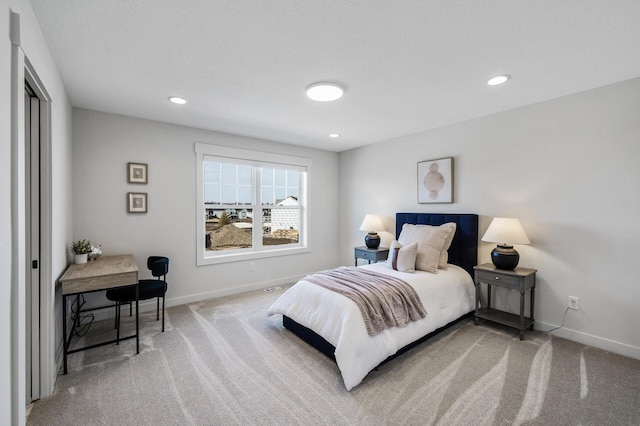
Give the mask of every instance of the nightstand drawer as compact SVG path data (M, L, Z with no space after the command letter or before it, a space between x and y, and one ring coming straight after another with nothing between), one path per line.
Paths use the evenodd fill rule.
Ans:
M522 281L521 277L510 276L505 274L498 274L485 271L476 271L478 281L498 285L513 287L519 288Z
M357 259L362 259L366 260L370 263L376 263L380 261L384 261L387 259L389 252L388 248L371 249L365 246L360 247L356 247L354 250L356 265L357 267Z
M366 260L371 261L375 261L375 253L360 249L355 249L355 257Z

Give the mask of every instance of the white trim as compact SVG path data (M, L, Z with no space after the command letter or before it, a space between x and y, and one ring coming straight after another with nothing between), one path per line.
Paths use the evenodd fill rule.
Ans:
M52 168L51 143L51 104L52 100L29 60L25 56L25 77L40 100L40 130L41 134L40 149L40 213L41 217L40 242L40 256L39 263L41 283L40 290L40 398L52 396L58 371L55 359L55 325L58 318L55 311L55 295L51 269L52 259L52 214L51 210L52 202L52 183L51 172Z
M278 279L255 282L250 284L241 285L236 287L204 292L183 296L165 299L165 309L171 307L194 303L206 300L219 298L267 288L275 286L287 286L292 285L312 272L309 273L280 278ZM94 312L94 321L113 320L113 311L110 309L102 309ZM139 305L139 312L155 312L157 304L154 298L146 301L141 301ZM170 323L170 317L169 313L165 311L165 315L168 323ZM60 346L58 356L62 358L62 346Z
M11 424L25 424L26 393L25 374L26 363L25 354L25 317L26 313L25 306L26 264L25 253L26 249L25 210L25 157L24 104L25 56L19 44L20 38L20 15L11 11L11 35L12 39L11 56L11 149L12 179L11 190L12 231L11 241L12 255L10 302L11 310L10 314L11 322L10 330L11 382L10 386L11 390L10 413Z
M306 253L310 251L307 246L308 239L307 234L307 221L304 215L308 216L308 176L312 163L311 159L258 151L248 150L201 143L196 142L194 148L196 155L196 233L196 265L201 266L254 259ZM218 158L225 158L249 162L258 167L273 165L285 165L301 172L300 205L301 216L300 221L300 241L287 247L274 247L264 248L258 251L253 249L228 251L221 255L206 256L205 248L205 227L203 207L204 184L203 180L204 162L208 156ZM254 235L254 239L260 236Z
M266 249L262 251L255 251L240 253L227 253L223 256L219 256L205 257L203 254L201 260L199 260L198 266L217 264L232 262L281 256L286 255L296 255L310 252L308 247L295 246L297 247L274 249Z
M628 357L640 360L640 348L623 343L571 329L569 329L564 327L551 332L552 335L579 343L597 348ZM536 330L545 331L557 327L557 325L554 325L536 321L534 327Z
M195 153L200 154L209 155L217 157L224 157L236 159L241 159L255 161L261 163L266 163L285 164L294 166L310 168L313 160L305 158L259 151L242 149L216 145L195 142Z
M167 299L167 306L174 306L197 302L204 300L218 298L266 288L274 286L292 285L308 274L302 274L271 280L267 280L225 289L199 293L175 298L171 299Z

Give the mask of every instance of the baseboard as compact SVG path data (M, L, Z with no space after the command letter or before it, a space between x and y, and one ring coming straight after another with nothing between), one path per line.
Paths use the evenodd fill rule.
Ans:
M302 274L273 280L263 281L248 284L230 288L171 298L167 297L165 303L165 308L184 304L197 302L208 299L223 297L255 290L276 286L286 285L294 283L308 274ZM114 309L101 309L92 312L95 321L99 321L114 318ZM138 302L139 306L140 312L155 311L156 307L156 298ZM128 315L128 307L123 307L123 313ZM60 344L60 353L61 351L61 342Z
M302 274L276 279L256 282L239 286L166 299L164 306L168 307L197 302L208 299L223 297L250 291L258 290L270 287L293 284L308 274ZM551 334L569 340L632 358L640 360L640 347L634 346L597 336L564 327L551 332ZM113 310L109 309L94 311L95 320L101 320L113 318ZM140 312L156 310L156 301L153 299L140 302ZM558 327L557 325L536 321L534 326L536 330L545 331ZM62 361L62 341L56 348L56 364L61 367Z
M292 284L309 274L302 274L278 279L258 282L235 287L217 290L190 295L173 298L166 300L167 306L174 306L201 301L203 300L228 296L241 293L277 286Z
M550 334L569 340L586 345L594 347L624 356L640 360L640 347L638 347L615 341L564 327L550 332ZM558 327L551 324L536 322L534 326L535 330L546 331Z

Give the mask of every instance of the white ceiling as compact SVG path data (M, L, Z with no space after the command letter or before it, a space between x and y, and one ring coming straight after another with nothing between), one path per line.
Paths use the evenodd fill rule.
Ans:
M640 0L208 0L30 0L74 107L79 107L335 151L340 151L490 114L640 76ZM347 87L344 98L331 103L317 103L304 97L305 86L320 80L338 81ZM487 87L487 78L505 72L514 76L505 86ZM175 94L190 100L184 107L169 103L166 98ZM333 131L343 135L338 140L327 137Z

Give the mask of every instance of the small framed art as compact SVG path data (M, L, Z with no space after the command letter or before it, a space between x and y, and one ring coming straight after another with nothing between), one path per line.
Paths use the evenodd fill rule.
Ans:
M417 175L418 203L453 203L453 157L439 159L422 161L417 163Z
M148 184L148 165L144 163L138 163L128 162L128 183L133 183Z
M147 193L140 193L128 192L127 195L127 207L128 205L127 212L130 213L147 213L148 200Z

